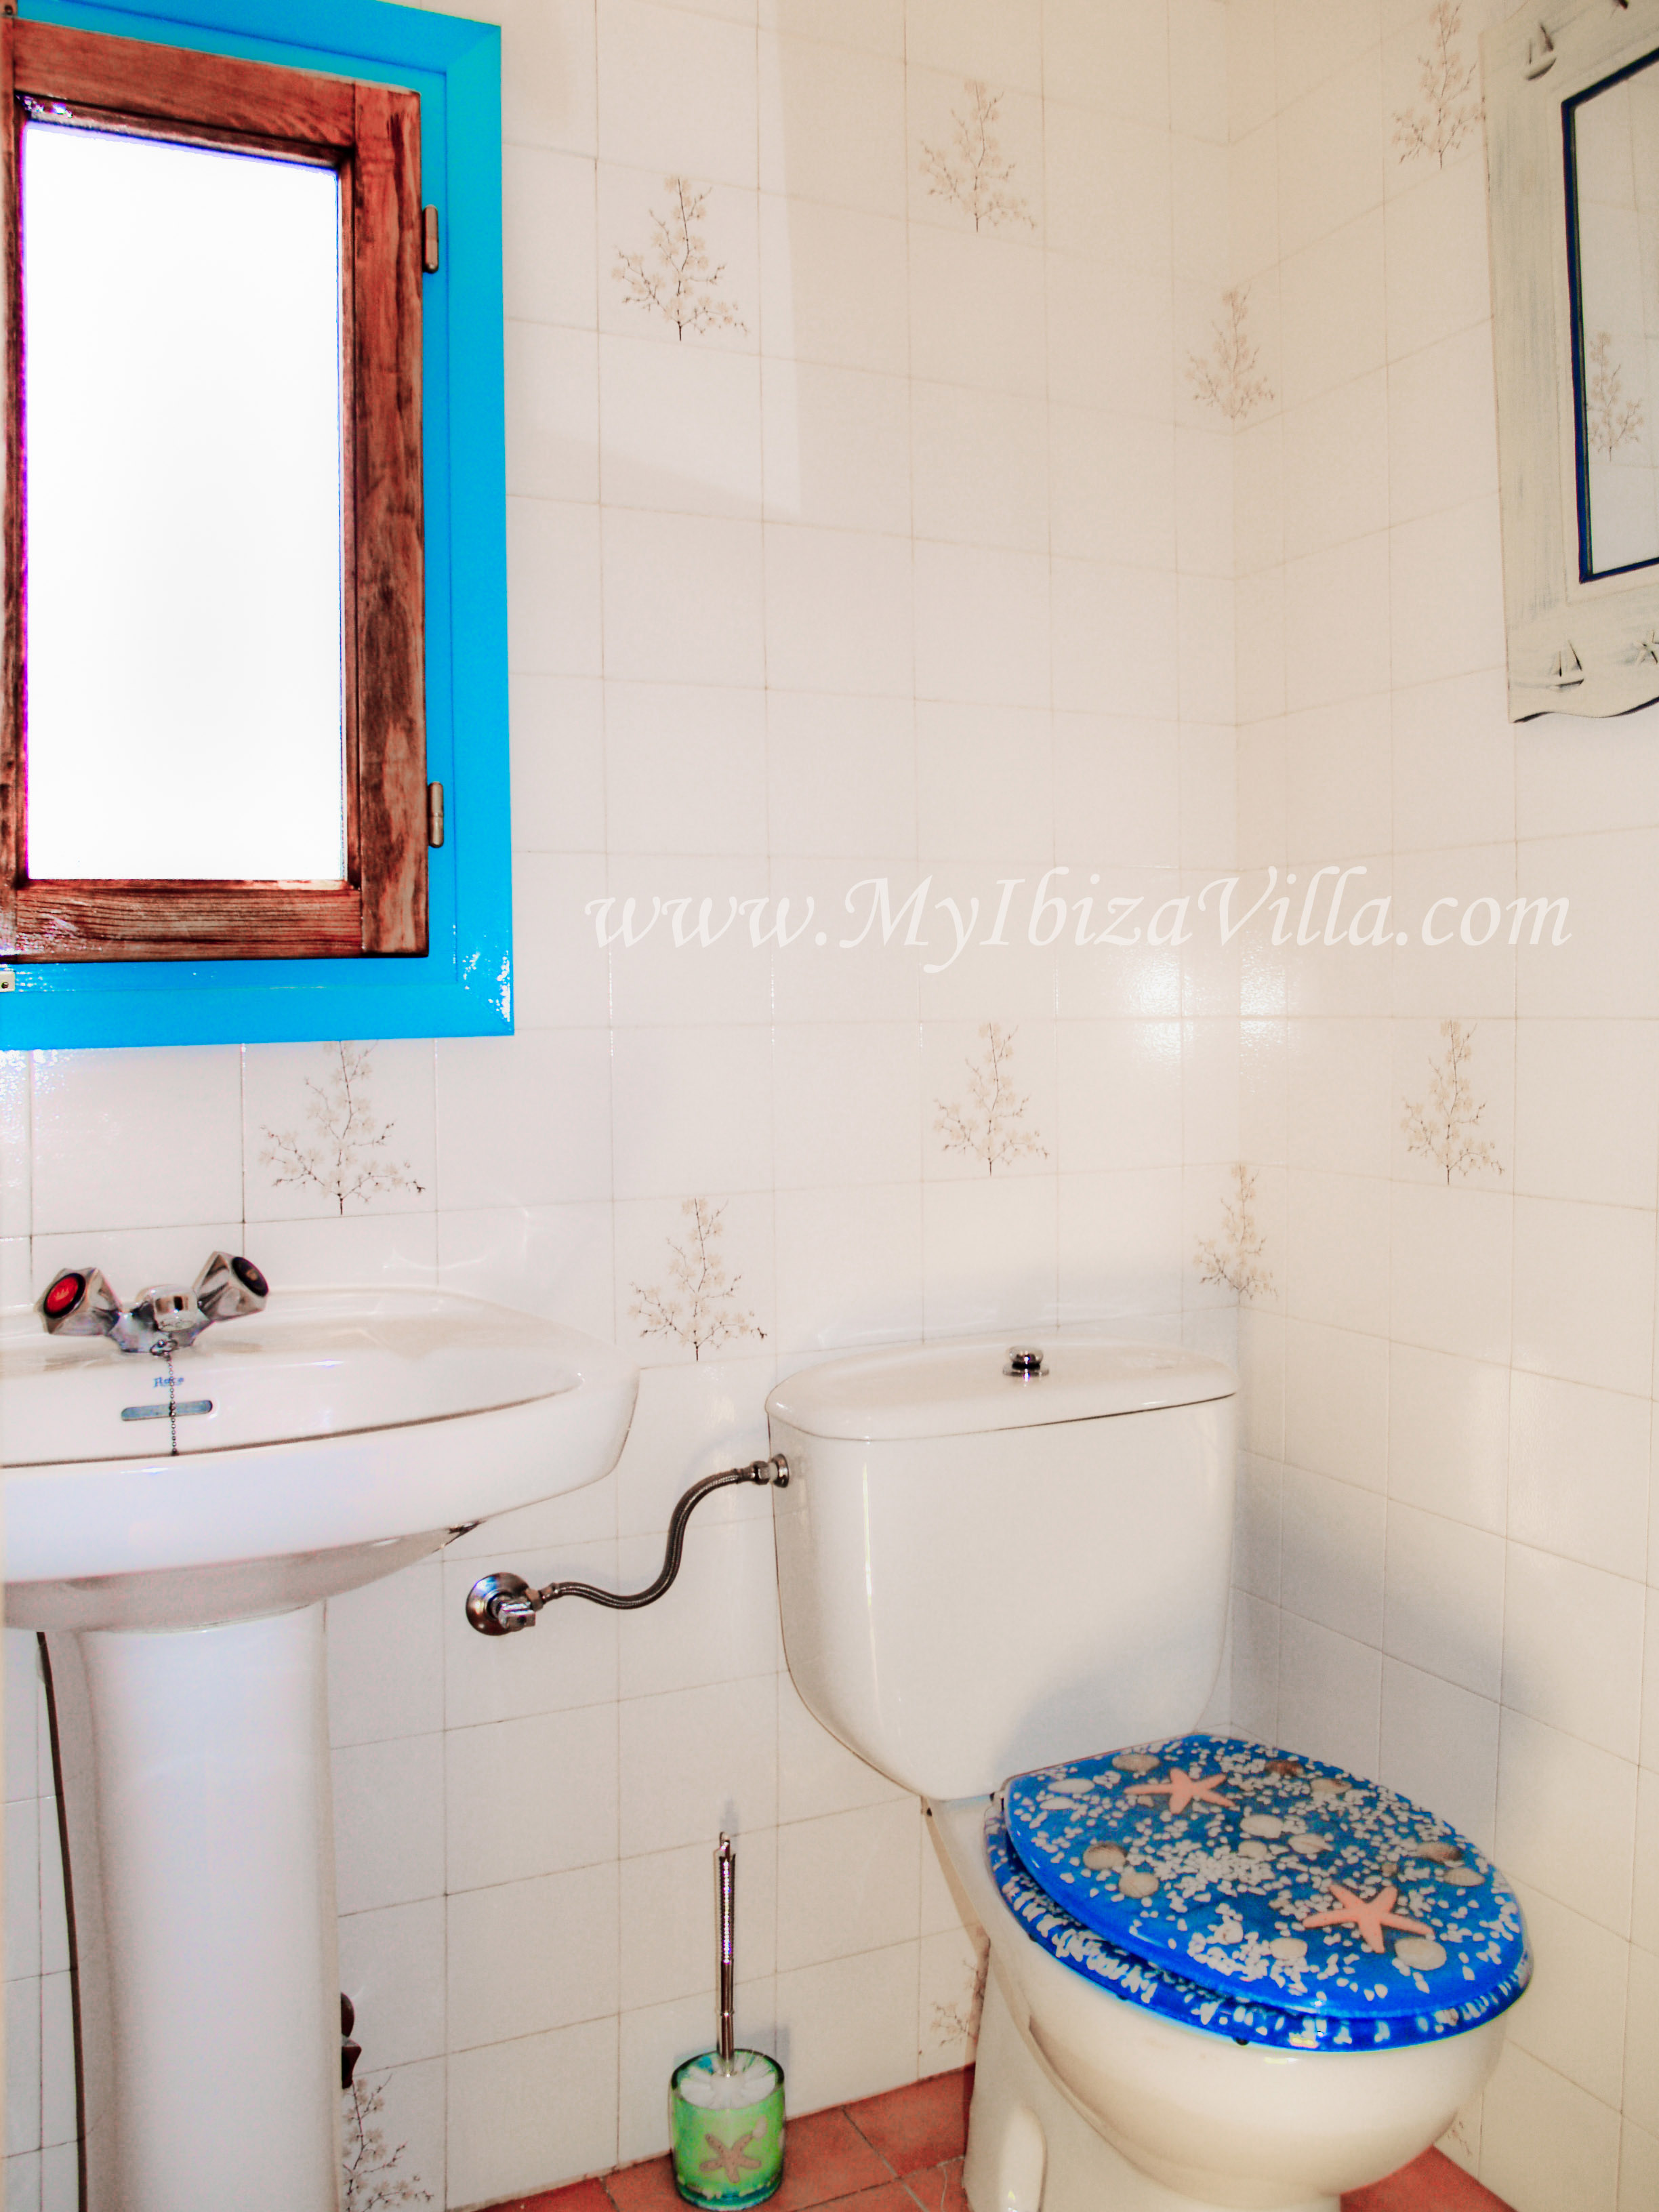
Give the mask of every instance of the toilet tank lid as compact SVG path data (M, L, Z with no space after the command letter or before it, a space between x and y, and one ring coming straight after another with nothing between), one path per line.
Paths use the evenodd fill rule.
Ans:
M1237 1390L1237 1376L1221 1361L1171 1345L1124 1340L1102 1334L1051 1330L937 1342L842 1358L799 1370L776 1385L767 1399L768 1413L804 1434L835 1440L892 1441L1030 1427L1179 1407L1227 1398ZM1008 1373L1014 1350L1042 1352L1042 1371L1036 1376Z

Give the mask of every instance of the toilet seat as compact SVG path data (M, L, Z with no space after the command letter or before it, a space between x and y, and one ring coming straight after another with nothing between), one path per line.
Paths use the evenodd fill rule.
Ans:
M986 1819L987 1863L1004 1899L1030 1936L1069 1967L1121 1996L1206 2033L1301 2050L1390 2048L1462 2033L1508 2008L1528 1985L1532 1964L1519 1904L1501 1875L1464 1837L1401 1796L1338 1767L1239 1739L1197 1733L1016 1776Z

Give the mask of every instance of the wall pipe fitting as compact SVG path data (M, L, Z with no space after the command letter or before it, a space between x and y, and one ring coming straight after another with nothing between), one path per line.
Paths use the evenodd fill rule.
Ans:
M635 1610L657 1601L674 1583L681 1565L686 1523L697 1504L718 1489L744 1482L783 1488L791 1479L787 1461L782 1454L710 1474L690 1486L676 1503L670 1522L663 1566L653 1583L637 1593L611 1592L578 1582L555 1582L538 1590L511 1571L491 1572L475 1582L465 1602L468 1623L481 1634L501 1637L534 1626L541 1607L559 1598L579 1598L617 1610Z

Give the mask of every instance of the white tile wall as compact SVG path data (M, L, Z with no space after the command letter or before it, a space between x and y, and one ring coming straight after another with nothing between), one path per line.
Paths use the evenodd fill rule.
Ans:
M49 1734L34 1637L9 1631L4 1637L5 1714L4 2002L6 2031L5 2189L8 2210L15 2203L40 2212L74 2212L78 2188L68 1945Z
M661 2148L665 2073L712 2033L709 1851L722 1826L740 1838L742 2031L784 2058L797 2111L963 2062L977 1961L917 1812L808 1717L783 1669L766 1500L727 1498L703 1509L671 1600L633 1620L572 1605L505 1647L469 1635L459 1601L483 1564L635 1585L654 1572L670 1504L696 1475L764 1449L763 1395L783 1367L846 1345L1090 1317L1231 1349L1229 1301L1190 1264L1237 1149L1237 974L1194 949L1043 947L1025 928L1039 878L1065 898L1173 900L1231 861L1234 831L1233 441L1185 398L1176 333L1225 281L1225 18L1220 0L500 1L504 37L508 509L519 1033L510 1040L377 1044L359 1090L394 1172L355 1184L305 1118L340 1066L332 1046L45 1056L1 1068L3 1272L14 1297L90 1252L125 1285L194 1265L214 1242L252 1249L276 1280L385 1279L501 1297L618 1340L645 1369L635 1431L614 1477L330 1607L342 1973L357 2003L363 2077L419 2184L456 2207L531 2191ZM15 1638L7 1973L11 1988L9 2204L63 2201L64 1957L53 1945L31 1646ZM630 299L618 271L685 177L727 316L684 331ZM716 1222L740 1334L714 1346L641 1331L696 1200ZM1010 1033L1030 1146L995 1172L941 1140L993 1019ZM1012 204L985 222L927 185L975 81L988 87ZM847 948L876 876L899 902L925 879L923 945ZM673 940L741 901L789 898L791 934L817 905L796 943L757 949L744 915L709 948ZM974 941L989 935L1001 878L1021 879L1004 943L952 957L951 899ZM636 945L601 948L584 906L633 898ZM190 1146L126 1141L165 1122L188 1085Z
M132 1282L249 1243L278 1279L440 1281L553 1313L628 1346L645 1371L623 1463L585 1492L331 1607L343 1962L366 2071L410 2168L455 2206L542 2187L658 2148L668 2067L708 2039L709 1849L721 1826L739 1835L744 1899L741 2029L787 2065L797 2111L961 2063L975 1959L914 1805L828 1738L783 1670L763 1499L704 1510L680 1589L634 1620L575 1607L492 1649L460 1625L459 1596L486 1560L544 1577L645 1579L674 1497L696 1475L763 1449L762 1401L788 1364L848 1344L1105 1316L1232 1350L1231 1294L1193 1264L1218 1225L1232 1159L1255 1172L1269 1282L1237 1317L1245 1382L1231 1714L1422 1796L1495 1849L1524 1888L1541 1959L1509 2057L1448 2148L1522 2212L1646 2212L1659 2188L1659 1519L1653 1508L1659 896L1654 709L1612 725L1504 719L1482 164L1477 129L1438 167L1406 156L1398 123L1428 33L1426 0L502 0L519 1036L375 1047L372 1104L401 1173L344 1198L335 1182L279 1178L272 1138L327 1084L330 1048L42 1056L0 1067L0 1279L13 1298L88 1251ZM1024 932L957 957L949 900L981 940L1006 878L1147 914L1231 865L1354 868L1351 913L1363 898L1568 896L1573 937L1559 949L1048 948ZM28 1640L9 1638L7 1673L8 2205L65 2205L73 2191L55 1827ZM730 318L683 334L627 297L617 258L645 245L672 174L706 197L700 222ZM641 1331L689 1200L717 1213L743 1334L700 1349ZM1012 1032L1032 1145L998 1173L945 1148L940 1119L993 1019ZM632 947L596 945L585 904L789 898L790 946L678 945L662 905ZM1441 1023L1473 1025L1472 1094L1489 1152L1454 1174L1412 1149L1402 1123L1443 1048ZM1000 99L995 127L1020 206L983 222L927 186L973 80ZM1228 282L1244 287L1267 387L1235 422L1200 403L1188 356L1203 356ZM924 946L850 949L873 876L897 904L925 880ZM175 1111L188 1085L188 1153L121 1141ZM1456 33L1468 52L1497 0L1461 0Z
M1234 1720L1368 1764L1491 1844L1522 1887L1540 1961L1498 2077L1446 2147L1518 2212L1620 2212L1654 2196L1651 2027L1655 1758L1652 1433L1656 1166L1659 1151L1650 968L1621 951L1653 907L1653 709L1613 725L1504 720L1484 179L1478 122L1442 163L1408 155L1399 134L1431 27L1427 0L1231 0L1230 29L1231 276L1278 325L1273 391L1235 433L1241 857L1293 868L1360 858L1411 927L1431 897L1569 896L1574 939L1559 950L1393 947L1363 976L1339 978L1323 950L1293 953L1258 997L1284 990L1297 1018L1247 1024L1243 1151L1289 1166L1287 1324L1242 1316L1249 1434L1234 1650ZM1452 1174L1409 1146L1405 1129L1454 1018L1474 1029L1470 1091L1491 1154ZM1453 27L1465 59L1502 6L1460 0Z

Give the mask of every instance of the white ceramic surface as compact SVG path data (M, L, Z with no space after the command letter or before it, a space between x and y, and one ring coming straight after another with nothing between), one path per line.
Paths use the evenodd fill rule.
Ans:
M1182 2212L1212 2203L1262 2212L1335 2212L1340 2194L1395 2171L1441 2135L1497 2064L1508 2020L1410 2049L1349 2054L1266 2050L1183 2028L1091 1986L1035 1942L1001 1901L983 1857L985 1794L1013 1771L1189 1727L1202 1709L1220 1658L1231 1551L1234 1424L1231 1374L1213 1361L1088 1335L1056 1340L1053 1391L1002 1372L1006 1338L829 1364L776 1389L769 1401L773 1446L790 1457L792 1483L773 1495L783 1624L791 1674L818 1719L886 1775L925 1795L962 1899L990 1938L993 1970L978 2051L964 2185L975 2212L1081 2212L1106 2203L1127 2212Z
M1091 1334L1049 1334L1054 1374L1033 1383L1003 1376L1010 1336L825 1365L778 1386L768 1401L772 1446L790 1459L792 1483L773 1495L783 1631L790 1669L805 1701L823 1724L891 1779L930 1798L976 1794L1024 1768L1189 1725L1208 1697L1221 1658L1231 1551L1234 1419L1230 1370L1204 1357Z
M88 2212L195 2212L210 2204L240 2203L264 2212L333 2212L337 2183L338 1992L331 1805L326 1739L324 1608L319 1605L187 1633L52 1634L48 1639L76 1953Z
M1222 1362L1170 1345L1136 1344L1108 1335L1068 1334L1060 1338L1039 1330L1027 1340L1016 1334L853 1356L798 1371L776 1387L767 1401L770 1416L814 1438L886 1442L1025 1429L1231 1399L1237 1378ZM1016 1344L1043 1353L1041 1373L1012 1376L1006 1371Z
M8 1623L39 1629L204 1626L337 1594L392 1572L465 1525L596 1480L616 1460L633 1412L635 1372L614 1350L557 1324L475 1300L428 1291L378 1289L275 1292L264 1313L214 1327L174 1359L176 1400L213 1407L178 1419L173 1452L167 1419L122 1419L123 1409L167 1405L167 1370L149 1356L123 1354L106 1340L47 1337L31 1309L0 1319L0 1461L4 1466L4 1548Z
M1394 2172L1440 2136L1492 2072L1504 2039L1506 2015L1468 2033L1396 2050L1359 2053L1287 2051L1194 2031L1097 1989L1031 1940L1002 1901L983 1858L985 1800L981 1797L931 1808L935 1830L991 1944L994 1971L976 2073L967 2188L978 2212L990 2212L1014 2093L1039 2111L1048 2143L1046 2212L1076 2212L1103 2201L1132 2212L1176 2212L1178 2206L1220 2204L1267 2212L1334 2212L1339 2196ZM1074 2139L1060 2116L1070 2101L1086 2115L1095 2140Z
M634 1410L635 1373L614 1351L560 1326L467 1298L380 1290L276 1294L261 1316L216 1327L174 1361L176 1396L213 1409L179 1419L176 1452L165 1419L121 1420L123 1407L147 1404L166 1367L99 1340L48 1340L27 1310L0 1326L0 1450L5 1454L7 1618L44 1636L76 1945L87 2212L191 2212L216 2203L264 2212L336 2212L339 2173L336 1911L323 1598L380 1578L492 1514L596 1482L617 1461Z

